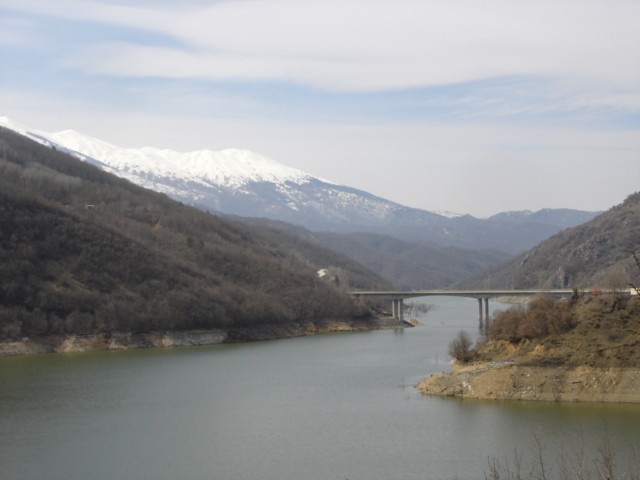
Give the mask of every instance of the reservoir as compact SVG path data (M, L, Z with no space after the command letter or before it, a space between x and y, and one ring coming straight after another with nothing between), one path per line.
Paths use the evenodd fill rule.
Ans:
M552 472L557 472L558 456L573 457L582 444L589 462L596 458L597 447L608 437L616 452L616 464L626 465L634 447L640 456L640 405L580 404L475 401L420 396L413 386L429 374L449 369L448 344L460 329L477 335L477 300L433 297L425 300L435 308L417 318L424 324L416 328L314 336L273 341L203 347L28 356L0 358L0 477L4 479L175 479L284 480L484 479L489 458L512 459L515 450L522 454L527 467L533 459L532 450L538 439Z

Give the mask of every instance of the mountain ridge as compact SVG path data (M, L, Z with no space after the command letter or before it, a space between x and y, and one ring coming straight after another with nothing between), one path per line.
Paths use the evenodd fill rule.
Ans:
M226 214L278 220L301 225L311 230L344 233L365 232L392 236L410 241L425 241L467 249L491 249L516 254L562 230L593 217L596 213L565 210L565 218L549 220L550 215L496 215L487 219L479 219L469 215L445 214L404 206L367 192L319 178L246 150L229 149L218 152L207 150L183 153L152 147L125 149L71 130L50 134L25 127L5 117L0 117L0 124L53 148L60 149L141 186L164 193L184 203Z

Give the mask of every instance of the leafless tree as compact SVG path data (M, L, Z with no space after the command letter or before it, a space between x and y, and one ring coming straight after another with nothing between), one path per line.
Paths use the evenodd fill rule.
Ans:
M472 341L468 333L462 330L458 332L458 333L455 339L450 342L449 347L449 354L458 361L463 363L467 363L471 359L471 355Z

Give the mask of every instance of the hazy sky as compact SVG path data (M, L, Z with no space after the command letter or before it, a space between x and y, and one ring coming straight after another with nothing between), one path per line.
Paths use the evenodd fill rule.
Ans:
M196 1L174 0L0 0L0 113L31 127L51 132L71 128L121 146L139 147L149 145L180 150L246 148L324 178L365 190L409 206L486 216L501 211L558 207L605 210L640 188L640 0L535 0L415 0L262 0Z

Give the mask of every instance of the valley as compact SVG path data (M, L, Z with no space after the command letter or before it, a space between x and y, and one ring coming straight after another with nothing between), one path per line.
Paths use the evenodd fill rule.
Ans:
M126 0L0 1L0 480L605 480L640 480L640 1L543 2L234 0L140 1Z
M158 178L171 172L172 185L204 184L202 177L186 175L189 166L207 174L210 187L215 180L246 194L247 185L303 185L320 181L247 152L203 152L186 156L157 150L125 151L70 131L50 136L26 132L27 136L0 128L2 152L2 276L6 279L0 292L0 337L4 354L119 349L242 342L336 331L359 331L381 328L388 306L381 300L365 300L349 295L352 290L434 289L452 287L566 288L570 286L612 288L640 283L631 255L640 237L639 194L630 195L624 203L602 214L564 210L529 212L506 212L486 220L424 212L396 214L404 208L376 198L385 205L384 214L364 228L350 216L336 215L350 225L351 231L314 230L289 223L260 199L273 196L251 194L274 218L241 217L239 205L233 213L202 211L202 197L189 196L182 198L200 209L171 200L155 182L156 192L133 185L127 180ZM479 248L492 235L502 236L514 249L519 235L545 235L553 228L558 233L513 259L493 242ZM410 241L409 224L417 231L427 224L448 233L449 243L441 244L428 235ZM404 222L395 236L375 232L383 220L390 229L401 216ZM150 176L150 157L164 156L166 164ZM354 212L368 211L361 200L340 203ZM455 246L457 234L477 246L474 250ZM500 347L482 361L500 361ZM459 392L454 380L446 380L451 386L440 390ZM350 194L371 199L370 195L350 189ZM242 175L228 172L241 165ZM591 345L576 350L589 353ZM171 188L167 194L180 198ZM66 146L52 142L66 140Z

